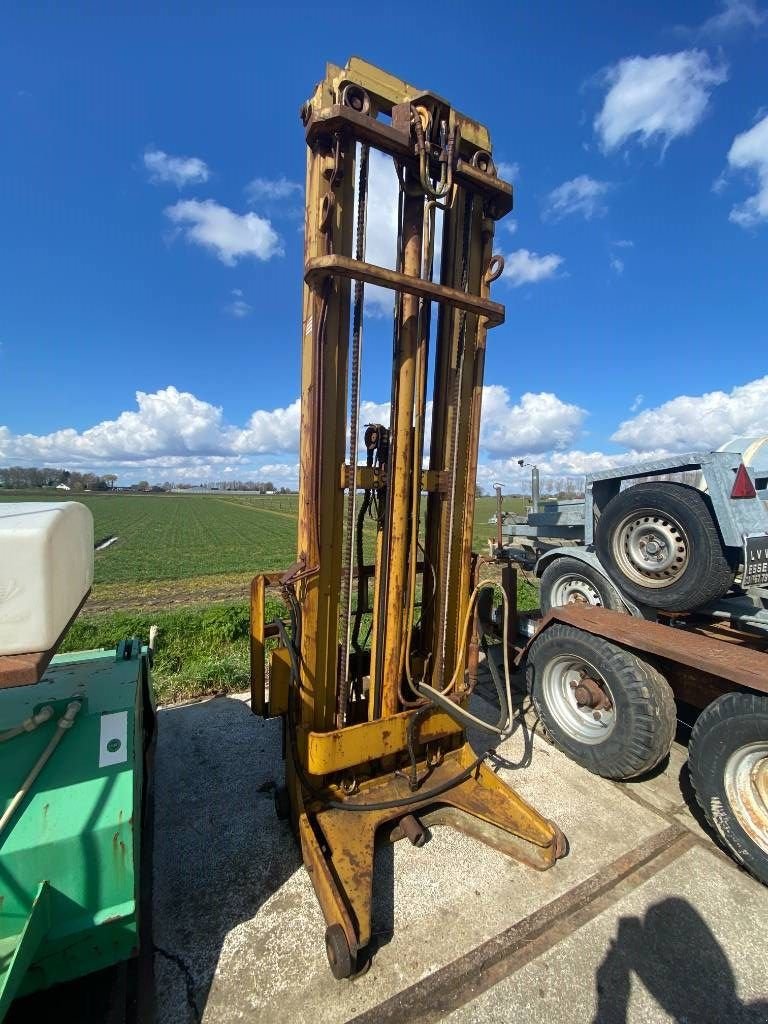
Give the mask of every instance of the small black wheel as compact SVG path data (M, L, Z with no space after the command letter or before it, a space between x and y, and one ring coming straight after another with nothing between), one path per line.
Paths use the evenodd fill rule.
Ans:
M289 793L287 787L283 786L277 786L274 791L274 803L276 815L279 820L289 820L291 813L291 806Z
M733 583L734 570L720 536L709 497L693 487L675 482L662 481L637 484L618 494L607 503L595 526L595 549L602 565L619 590L632 600L659 610L674 611L694 610L723 595Z
M595 774L615 780L630 779L651 770L668 754L675 733L676 709L673 693L666 679L649 663L616 644L577 628L556 623L547 628L531 646L527 657L526 681L542 725L554 743L573 760Z
M591 566L577 559L568 557L558 557L548 564L543 571L540 584L540 601L541 611L545 614L553 608L574 605L601 606L611 610L622 611L626 610L618 592L609 580Z
M326 950L329 964L333 975L337 980L348 979L355 973L356 959L349 946L344 930L341 925L334 923L327 927L325 935Z
M696 721L689 744L689 768L696 797L707 819L734 858L763 883L768 885L768 695L750 693L729 693L718 698L705 709Z

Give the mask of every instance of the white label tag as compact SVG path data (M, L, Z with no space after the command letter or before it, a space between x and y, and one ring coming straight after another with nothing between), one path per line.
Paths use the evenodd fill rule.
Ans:
M127 735L127 724L128 714L126 710L121 712L102 714L100 725L99 768L122 763L126 761L128 756Z

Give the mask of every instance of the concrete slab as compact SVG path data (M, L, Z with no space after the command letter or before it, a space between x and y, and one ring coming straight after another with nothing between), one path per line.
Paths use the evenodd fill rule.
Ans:
M252 716L243 699L223 698L161 710L159 717L157 832L155 856L155 930L160 1021L292 1021L342 1022L373 1007L464 954L595 875L644 840L668 829L668 821L577 767L541 740L534 740L532 762L524 772L501 772L545 814L558 822L570 839L570 855L547 873L534 872L467 837L445 828L436 828L433 839L420 851L405 843L381 846L374 879L374 932L379 948L368 973L350 983L336 983L329 974L323 945L324 923L288 827L274 817L271 792L281 772L279 723L264 723ZM521 727L503 749L506 758L524 760L525 738Z
M707 850L697 845L589 922L480 996L447 1016L451 1024L506 1024L513 1015L529 1021L565 1020L572 1022L654 1024L667 1021L740 1024L764 1024L768 1019L768 891L743 873L726 867Z

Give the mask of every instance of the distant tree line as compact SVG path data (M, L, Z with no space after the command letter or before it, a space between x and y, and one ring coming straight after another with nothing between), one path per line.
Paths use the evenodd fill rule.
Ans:
M270 481L255 481L227 480L225 481L211 481L195 485L186 483L170 484L163 485L169 489L182 490L247 491L265 494L285 494L294 493L291 488L283 486L278 488Z
M96 474L49 468L12 466L0 469L0 486L10 489L52 488L63 485L74 491L92 490L107 491L114 489L117 478L116 474L107 474L100 476Z

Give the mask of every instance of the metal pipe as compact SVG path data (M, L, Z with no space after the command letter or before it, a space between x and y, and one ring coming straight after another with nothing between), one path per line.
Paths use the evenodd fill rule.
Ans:
M26 732L31 732L41 725L48 721L53 716L53 708L50 706L44 706L35 714L29 717L22 722L8 730L0 733L0 742L7 741Z
M82 706L80 702L74 701L69 704L57 723L56 732L37 761L0 819L0 836L12 818L19 805L27 794L45 765L52 755L65 733L73 724L76 717Z
M409 541L410 500L413 486L420 486L415 474L420 474L422 467L414 465L413 440L413 425L417 350L420 318L418 297L408 293L402 295L400 331L395 356L395 382L396 402L393 411L393 431L390 458L388 518L386 526L389 533L384 621L377 626L386 630L381 685L381 715L386 716L397 713L404 628L404 599L407 589L406 577ZM403 273L417 278L421 271L424 196L419 187L416 192L414 179L407 174L403 214Z
M532 511L535 513L539 511L540 497L540 480L538 467L534 465L531 472L532 498Z
M500 555L503 547L502 520L502 505L503 501L502 492L502 485L497 482L494 486L497 500L496 527L496 543L497 555Z

